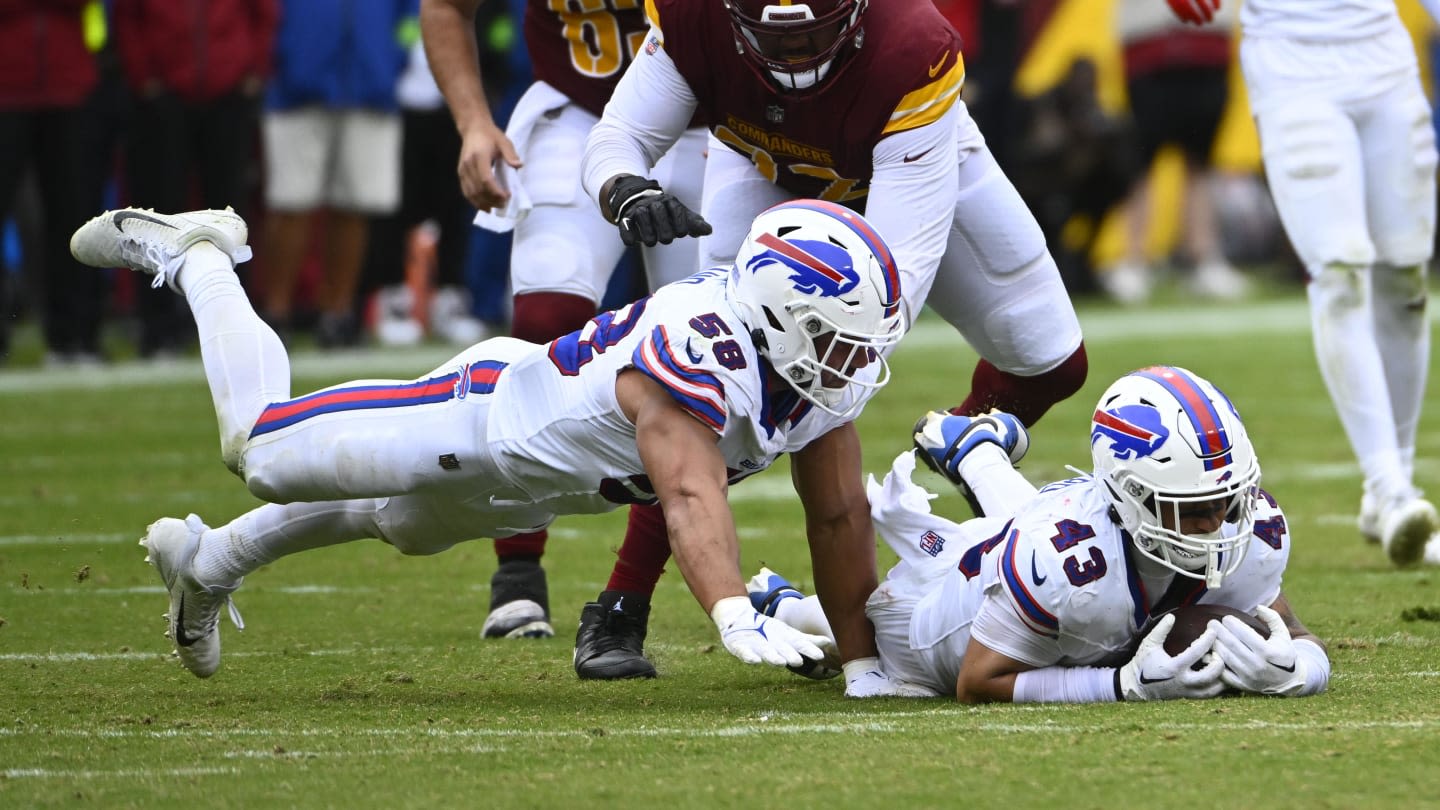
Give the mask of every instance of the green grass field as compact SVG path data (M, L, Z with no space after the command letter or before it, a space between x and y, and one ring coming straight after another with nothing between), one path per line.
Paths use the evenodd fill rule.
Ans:
M213 679L199 682L170 658L161 618L167 598L136 542L150 520L194 511L216 524L256 503L219 463L213 416L197 360L166 367L123 365L96 371L11 370L0 379L0 807L830 807L1440 807L1440 569L1395 570L1354 531L1360 476L1315 368L1304 301L1294 289L1258 302L1125 312L1089 303L1081 308L1091 359L1090 383L1037 426L1023 472L1036 482L1065 476L1064 464L1088 465L1087 417L1099 393L1121 373L1152 363L1182 364L1218 382L1237 403L1260 455L1266 486L1287 509L1295 545L1285 589L1299 616L1329 644L1335 672L1328 695L1302 700L1243 698L1145 705L963 707L951 700L849 702L837 681L809 682L777 669L744 666L728 655L674 570L660 583L648 647L663 677L646 682L580 683L570 667L573 628L581 605L603 586L623 530L624 513L558 521L547 559L558 638L546 641L481 642L493 558L488 540L465 545L433 558L407 558L374 541L287 558L251 576L237 596L249 629L224 628L224 666ZM860 419L867 470L879 473L909 444L908 428L926 408L954 405L967 389L974 354L933 318L920 324L897 353L894 380ZM783 464L732 491L747 575L764 562L807 584L809 568L798 509ZM296 357L296 392L359 376L413 377L448 356L447 348L402 353ZM1440 495L1440 397L1432 394L1419 436L1419 483ZM964 503L948 494L937 508L959 516Z

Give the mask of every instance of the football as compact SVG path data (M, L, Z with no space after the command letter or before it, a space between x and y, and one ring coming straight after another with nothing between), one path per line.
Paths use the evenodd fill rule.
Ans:
M1163 645L1165 652L1173 656L1183 651L1196 639L1203 634L1209 621L1214 620L1218 621L1227 616L1233 616L1252 627L1263 637L1269 638L1269 626L1257 617L1231 607L1217 604L1196 604L1179 608L1174 611L1175 622Z

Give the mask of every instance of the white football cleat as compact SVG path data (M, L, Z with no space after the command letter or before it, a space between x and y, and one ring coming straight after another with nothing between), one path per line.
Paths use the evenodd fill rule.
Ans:
M1366 543L1381 543L1382 517L1379 499L1367 491L1363 494L1359 514L1357 518L1357 527L1362 538Z
M1411 497L1396 502L1384 515L1382 526L1381 543L1392 563L1398 566L1407 566L1419 562L1424 554L1426 545L1440 527L1440 519L1434 506L1428 501L1419 497Z
M222 606L226 606L237 629L244 630L243 622L229 595L240 586L243 579L225 586L206 586L194 579L193 566L201 537L208 528L197 515L191 514L184 521L174 518L163 518L150 525L146 537L140 541L148 553L146 560L158 570L170 596L167 636L175 642L175 651L184 666L197 677L206 678L214 674L220 663L219 613Z
M155 277L151 287L167 284L178 293L174 278L182 265L185 251L199 242L210 241L237 264L249 260L253 253L247 244L248 230L245 221L229 207L224 210L201 210L171 215L157 213L147 209L127 208L106 212L93 218L75 231L70 242L71 254L81 263L95 267L129 267Z

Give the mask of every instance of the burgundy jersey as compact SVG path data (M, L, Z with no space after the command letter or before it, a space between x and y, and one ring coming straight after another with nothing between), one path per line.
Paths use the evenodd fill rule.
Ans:
M646 13L663 34L663 47L698 100L697 119L705 120L718 139L751 160L765 177L790 193L861 207L872 173L874 146L887 135L938 121L956 102L965 76L958 35L929 0L871 0L863 18L863 47L847 47L817 90L784 93L766 78L762 78L736 49L730 18L720 0L647 0Z
M597 116L601 114L619 79L643 40L648 24L639 0L528 0L524 17L524 35L535 78L551 85L582 107Z

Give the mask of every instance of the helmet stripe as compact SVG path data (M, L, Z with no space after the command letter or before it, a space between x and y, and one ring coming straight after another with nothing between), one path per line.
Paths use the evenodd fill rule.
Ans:
M1219 469L1232 463L1231 444L1222 420L1211 399L1199 386L1193 377L1179 369L1161 366L1143 369L1133 374L1155 381L1162 386L1180 402L1195 432L1205 463L1205 470Z
M886 285L885 298L887 305L886 316L893 315L898 309L901 288L897 265L887 243L865 219L844 206L818 199L798 199L776 206L770 210L785 208L796 208L810 210L825 214L843 222L863 240L882 265Z
M838 285L843 285L849 280L840 272L809 252L770 233L763 233L756 239L758 243L773 251L814 270Z

